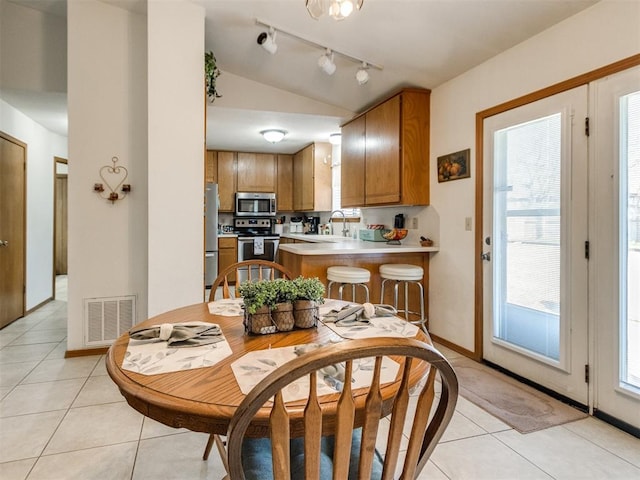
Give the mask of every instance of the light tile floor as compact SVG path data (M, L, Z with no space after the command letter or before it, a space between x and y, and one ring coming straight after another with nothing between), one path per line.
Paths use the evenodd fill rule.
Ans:
M213 451L207 463L201 459L207 435L169 428L142 416L128 406L106 373L103 356L64 359L66 344L66 278L61 277L57 299L0 331L0 480L62 480L220 479L224 475L219 456ZM640 479L640 440L593 418L586 419L526 435L520 434L460 396L453 420L420 478L439 479ZM442 348L443 353L451 358L458 354Z

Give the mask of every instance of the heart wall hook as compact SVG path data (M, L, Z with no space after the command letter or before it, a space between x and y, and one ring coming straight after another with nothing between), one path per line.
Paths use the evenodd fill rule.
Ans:
M112 165L106 165L100 168L99 175L104 183L95 183L93 188L96 193L113 204L115 201L123 199L132 189L130 184L124 183L128 176L128 170L122 166L116 165L119 160L115 155L112 159Z

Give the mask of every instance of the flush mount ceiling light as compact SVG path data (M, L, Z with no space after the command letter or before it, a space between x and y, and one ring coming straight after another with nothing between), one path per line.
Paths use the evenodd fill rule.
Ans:
M270 28L269 33L265 32L261 32L257 38L257 43L263 47L266 51L273 55L277 52L278 47L275 41L276 31L272 28Z
M360 10L365 0L306 0L306 7L311 17L317 20L325 14L336 20L342 20L350 15L355 10Z
M329 143L333 145L341 145L341 133L333 133L329 135Z
M272 143L277 143L283 140L287 132L283 130L273 129L269 129L260 132L261 135L268 141Z
M326 74L331 75L335 72L336 68L333 58L333 54L331 50L327 49L325 53L318 60L318 65Z
M357 71L355 77L359 85L365 85L368 81L369 79L368 66L366 62L363 62L361 66Z

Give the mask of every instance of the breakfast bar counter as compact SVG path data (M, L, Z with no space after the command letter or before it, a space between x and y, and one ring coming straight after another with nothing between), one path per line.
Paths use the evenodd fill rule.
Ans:
M423 268L424 274L422 281L424 287L425 315L428 319L429 258L431 253L438 251L438 247L423 247L418 244L407 244L393 245L382 242L370 242L351 239L340 240L340 237L326 236L331 238L323 241L322 235L289 235L285 237L295 241L299 236L304 243L281 243L278 250L278 261L296 276L317 277L327 286L327 267L340 265L367 268L371 273L371 280L368 286L372 303L393 304L393 289L386 289L385 298L380 298L381 279L378 272L380 265L391 263L416 265ZM350 297L352 289L344 289L345 300L364 302L363 290L358 288L355 300ZM409 292L410 305L419 305L419 289L413 285ZM400 290L399 303L403 303L403 294Z

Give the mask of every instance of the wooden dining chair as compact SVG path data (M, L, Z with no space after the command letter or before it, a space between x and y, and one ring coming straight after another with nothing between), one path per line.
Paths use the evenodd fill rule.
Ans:
M255 259L235 263L229 266L222 271L215 280L212 285L209 297L209 301L214 301L218 287L222 287L222 298L232 298L231 291L229 287L229 282L239 278L238 271L247 271L248 281L255 281L265 279L274 279L279 277L292 279L293 275L286 267L274 262L265 260Z
M279 367L256 385L239 406L230 423L227 437L229 478L235 480L250 478L270 478L271 471L275 480L304 478L308 480L323 478L351 479L396 478L396 473L402 473L401 478L412 479L421 471L452 418L458 394L457 378L449 362L434 348L415 339L397 338L372 338L346 341L312 350ZM316 385L322 381L326 367L344 365L344 386L338 400L330 402L316 394ZM350 380L358 359L375 358L370 388L352 389ZM307 401L284 403L282 392L291 382L309 375L310 388ZM257 412L264 408L269 412L269 439L244 437ZM381 385L381 366L383 356L391 357L400 364L395 382ZM404 462L399 461L401 441L406 428L409 437ZM297 432L290 431L290 421L303 418L304 428ZM416 411L409 413L409 396L417 395ZM437 399L434 390L437 371L440 377L441 391ZM387 415L390 423L388 429L378 427ZM421 380L416 382L415 371L425 372ZM377 450L376 445L384 449L384 456Z
M254 281L266 279L274 279L278 277L292 279L293 277L292 273L282 265L271 261L255 259L235 263L229 266L222 271L215 280L212 285L209 297L209 301L214 301L218 287L222 287L222 298L226 299L232 298L231 291L229 287L230 278L239 279L238 271L247 270L248 281ZM226 460L227 456L225 448L225 443L219 435L211 434L206 445L203 456L203 460L207 461L214 442L218 450L224 465L227 469Z

